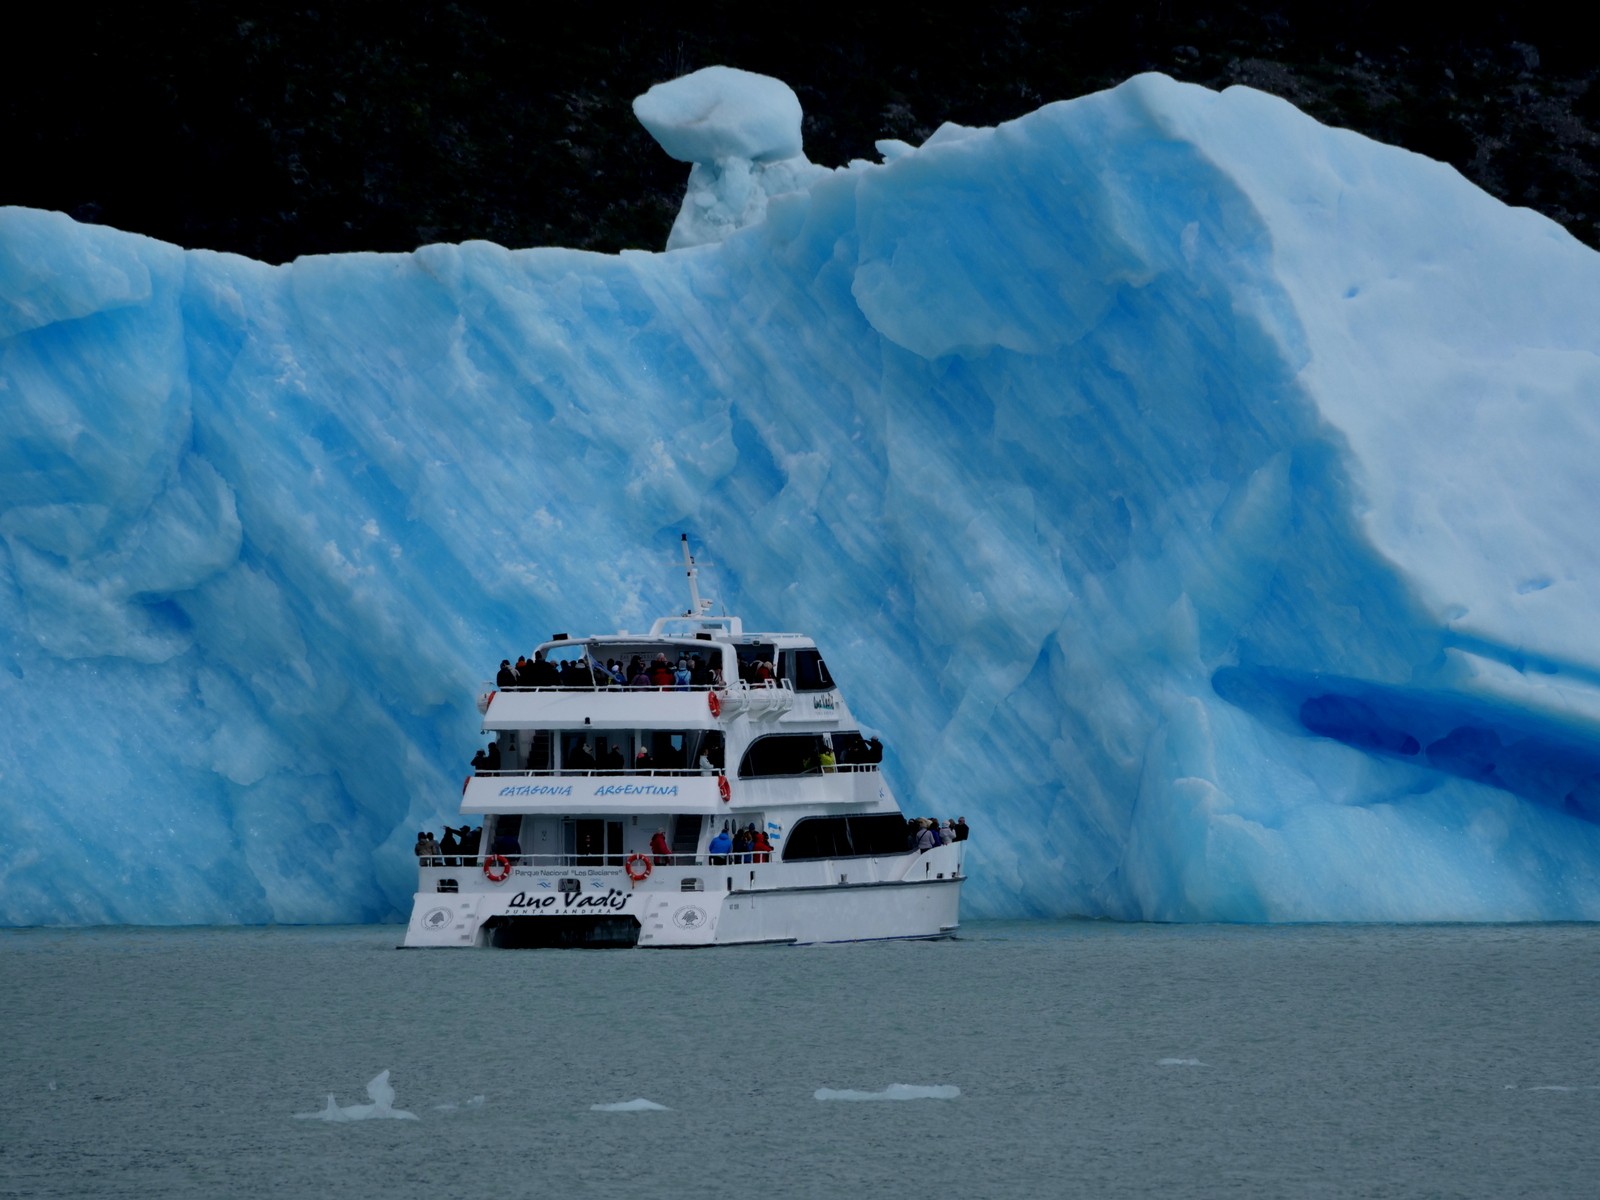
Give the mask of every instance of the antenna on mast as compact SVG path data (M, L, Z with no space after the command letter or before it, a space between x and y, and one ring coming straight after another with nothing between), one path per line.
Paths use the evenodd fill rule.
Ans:
M684 613L686 617L703 616L711 610L714 601L708 599L702 599L699 593L697 579L698 568L690 551L687 534L681 534L681 541L691 600L691 608Z

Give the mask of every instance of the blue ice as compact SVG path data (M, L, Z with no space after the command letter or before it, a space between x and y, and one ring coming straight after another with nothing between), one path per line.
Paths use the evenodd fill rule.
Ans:
M967 916L1080 914L1169 921L1540 920L1600 918L1600 475L1600 257L1543 217L1498 203L1442 164L1317 123L1282 100L1145 77L987 129L954 128L833 171L807 163L780 93L766 118L697 142L673 136L683 95L640 105L689 160L711 223L686 223L683 250L614 256L472 243L264 265L16 208L0 209L0 803L0 923L350 922L395 919L408 905L414 834L451 816L477 732L474 685L554 631L633 628L677 606L676 533L688 530L720 598L751 625L813 632L862 720L883 733L905 810L973 824ZM736 112L737 75L694 84Z

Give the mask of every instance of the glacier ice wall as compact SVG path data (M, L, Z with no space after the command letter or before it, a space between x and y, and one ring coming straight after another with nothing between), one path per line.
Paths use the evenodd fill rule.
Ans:
M413 886L412 835L450 815L477 734L473 684L556 629L633 628L680 603L671 559L680 528L718 569L707 581L751 625L814 631L859 714L885 735L904 808L974 823L968 915L1078 913L1168 920L1593 919L1600 914L1600 636L1589 616L1600 570L1600 258L1540 216L1503 207L1440 164L1317 124L1285 103L1241 87L1218 94L1151 75L989 130L950 130L884 164L855 163L770 202L765 222L698 249L614 257L473 243L261 265L17 209L0 210L0 747L0 922L350 921L396 916Z

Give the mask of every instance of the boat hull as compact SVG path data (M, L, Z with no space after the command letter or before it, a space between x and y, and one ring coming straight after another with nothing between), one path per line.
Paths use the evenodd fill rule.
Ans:
M950 937L958 927L962 848L959 844L897 859L830 863L826 872L792 870L779 863L697 866L697 875L663 871L656 885L633 886L622 873L590 872L577 891L562 891L561 880L534 876L452 892L417 892L404 943L405 947L505 947L682 948L720 945L785 944ZM683 891L684 879L696 886Z

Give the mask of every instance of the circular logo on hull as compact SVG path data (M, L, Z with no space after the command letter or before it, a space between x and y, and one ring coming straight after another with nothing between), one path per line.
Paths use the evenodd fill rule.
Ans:
M441 907L429 911L421 919L421 924L424 928L437 930L447 927L451 921L451 913L449 909Z
M697 929L703 926L706 922L706 914L704 910L696 906L691 905L678 909L673 915L673 922L680 928L688 930Z

